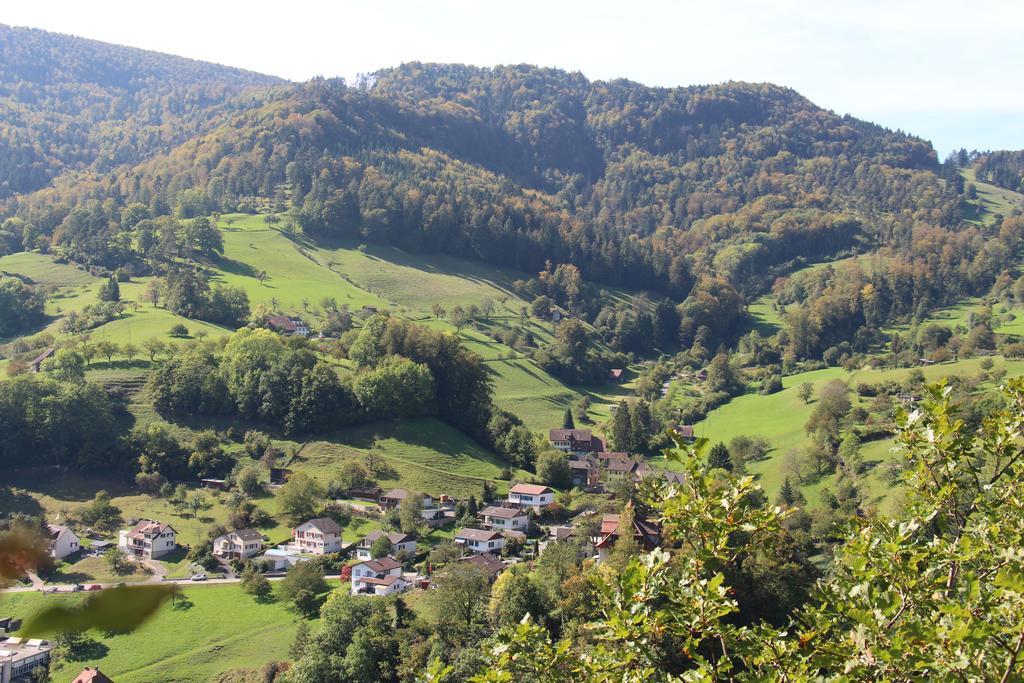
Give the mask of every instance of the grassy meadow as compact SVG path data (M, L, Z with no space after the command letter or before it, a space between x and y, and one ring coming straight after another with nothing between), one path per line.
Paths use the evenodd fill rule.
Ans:
M51 667L51 681L70 681L85 665L96 666L119 683L201 683L212 680L220 673L237 668L258 669L267 662L286 659L300 618L285 603L276 600L265 603L257 602L236 584L184 586L183 597L176 605L164 604L150 620L131 633L111 635L86 632L93 641L81 661L60 660ZM79 595L56 596L27 592L0 594L0 613L21 618L28 617L56 601L74 603L84 599Z
M739 435L765 437L773 446L768 458L748 465L770 497L775 495L785 475L784 460L786 453L806 443L804 427L814 408L814 399L805 404L798 396L798 387L805 382L814 386L814 395L831 380L841 379L853 389L858 383L902 382L914 369L865 369L849 372L841 368L827 368L783 377L784 390L771 395L745 394L710 412L706 419L694 425L696 435L708 438L712 443L720 441L726 442ZM929 382L953 375L976 375L982 371L980 357L919 368ZM884 463L892 457L893 439L865 442L861 447L865 462L876 465ZM887 491L888 487L878 479L876 466L867 477L869 495L878 501ZM998 359L994 368L1004 368L1010 377L1024 374L1024 361ZM804 491L812 508L817 502L817 493L835 477L826 477L805 487ZM859 399L851 393L856 405Z

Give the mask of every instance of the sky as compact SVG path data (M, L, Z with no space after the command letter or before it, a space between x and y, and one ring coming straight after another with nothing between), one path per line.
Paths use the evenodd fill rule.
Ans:
M726 0L693 2L660 0L518 0L507 2L458 0L291 2L255 0L179 0L161 4L122 0L5 0L0 7L0 23L34 27L241 67L294 80L305 80L316 75L349 77L409 61L457 62L481 65L528 63L578 71L593 79L626 78L653 86L676 86L737 80L774 83L792 87L822 107L914 133L932 141L942 157L952 149L1024 149L1024 3L1019 0Z

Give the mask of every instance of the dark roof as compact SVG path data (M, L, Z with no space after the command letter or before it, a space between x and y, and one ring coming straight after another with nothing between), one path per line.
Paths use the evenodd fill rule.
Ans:
M256 540L263 541L263 534L257 530L252 528L247 528L228 532L228 535L235 534L244 541L249 541Z
M268 316L266 319L267 324L272 327L291 332L296 331L300 325L305 327L305 323L300 319L287 316Z
M494 506L489 506L480 513L484 516L496 517L504 519L510 519L527 514L518 508L514 508Z
M554 441L574 440L577 441L592 441L592 431L589 429L551 429L549 432L549 440Z
M55 348L48 348L44 351L32 361L31 360L31 365L36 366L38 365L55 354Z
M675 431L680 437L685 438L694 438L694 430L692 426L688 425L683 425L677 427Z
M463 558L460 561L475 565L491 576L495 576L506 568L506 563L488 552L473 555L469 557Z
M371 544L381 537L385 535L394 546L400 543L406 543L414 540L410 535L398 532L385 533L380 530L375 530L368 533L362 540L370 543Z
M322 532L327 533L341 533L341 527L333 520L329 518L317 518L308 521L303 524L308 524Z
M358 563L364 565L372 571L379 573L383 573L402 566L397 560L389 556L383 557Z

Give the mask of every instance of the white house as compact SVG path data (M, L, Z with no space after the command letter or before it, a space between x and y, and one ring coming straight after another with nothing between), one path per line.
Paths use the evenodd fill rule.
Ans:
M293 547L299 552L318 555L323 555L338 552L342 549L341 536L341 527L330 518L317 518L304 523L293 530Z
M482 553L486 552L497 553L504 547L505 541L503 536L500 532L487 530L468 528L464 528L457 532L454 538L454 542L475 553Z
M49 542L49 554L56 559L61 559L73 553L77 552L80 548L80 540L74 532L66 526L54 524L48 524Z
M508 498L508 503L521 507L531 507L538 511L542 511L554 503L554 491L550 487L542 485L519 483L510 488Z
M486 508L480 513L485 527L495 530L501 531L506 530L525 531L529 524L529 518L527 513L523 510L519 508L490 506Z
M175 550L177 546L176 539L176 532L170 525L156 521L143 519L139 521L131 528L120 530L119 534L118 547L125 553L138 559L157 559Z
M278 572L282 571L286 571L300 562L308 561L309 558L285 547L270 548L257 560L262 562L266 566L268 571Z
M386 556L375 560L367 560L352 566L351 577L351 590L352 594L361 593L367 593L382 596L388 595L406 590L411 585L402 575L402 565L392 557Z
M391 554L396 555L400 552L404 552L410 555L416 554L416 540L411 536L407 534L396 532L386 534L378 529L369 533L356 544L356 558L363 560L368 560L373 559L370 551L373 543L383 536L386 536L391 543L392 548Z
M228 559L248 559L258 554L262 548L263 536L261 532L251 528L233 531L213 539L213 556Z

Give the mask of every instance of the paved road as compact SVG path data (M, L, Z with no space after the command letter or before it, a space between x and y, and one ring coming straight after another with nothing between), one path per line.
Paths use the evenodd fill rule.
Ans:
M237 577L234 578L213 578L199 582L193 581L189 578L162 579L152 578L142 581L124 582L127 586L140 585L167 584L188 585L205 585L238 583L242 580ZM20 586L0 589L0 593L37 592L41 590L42 582L38 585ZM45 584L47 594L56 587L56 593L74 593L74 584ZM120 584L116 582L86 582L82 585L99 585L103 588L109 588ZM273 575L267 577L269 581L278 581L284 578L284 575ZM326 579L341 579L339 574L325 575Z

